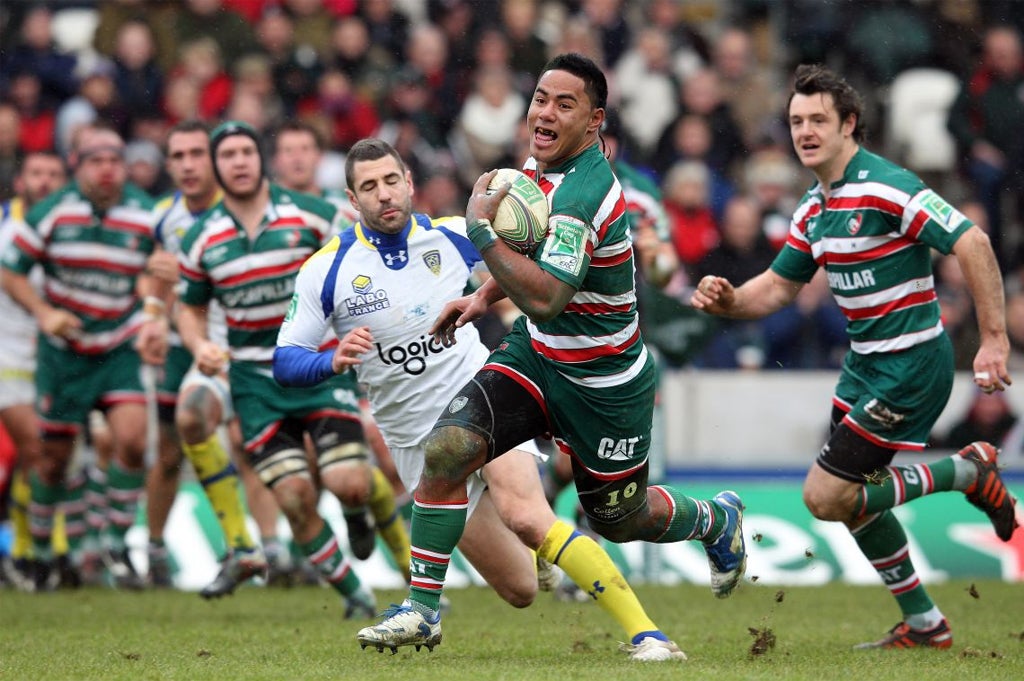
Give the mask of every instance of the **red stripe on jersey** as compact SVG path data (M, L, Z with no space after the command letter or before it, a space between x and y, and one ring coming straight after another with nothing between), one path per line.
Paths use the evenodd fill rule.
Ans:
M204 249L208 249L223 242L229 241L237 236L238 234L237 228L233 225L228 228L216 233L210 235L206 241Z
M270 328L280 327L284 319L284 315L281 315L261 320L251 321L238 320L228 317L227 321L230 328L239 330L250 331L255 331L264 330Z
M626 213L626 204L624 196L620 190L619 195L613 208L610 214L598 228L597 233L598 242L604 239L611 225L621 218Z
M284 264L265 267L248 270L239 274L230 276L223 279L218 282L220 286L231 286L243 284L253 280L257 280L267 278L287 275L298 271L304 262L291 262Z
M35 247L23 238L22 236L18 235L13 240L14 245L20 250L31 257L37 260L41 258L43 254L43 250Z
M56 294L47 287L46 295L48 299L59 306L90 317L94 319L117 319L132 309L135 304L135 299L130 300L127 305L119 309L106 309L95 307L79 301L70 296Z
M300 217L296 216L289 216L287 217L281 217L273 221L268 225L268 229L285 228L303 227L307 226L306 222Z
M560 361L568 363L576 363L604 357L618 355L628 349L638 340L640 333L639 328L627 341L616 346L603 345L594 347L574 349L556 349L543 344L535 338L530 340L534 349L546 357L555 361Z
M930 216L923 212L918 212L908 227L907 232L907 236L916 240Z
M876 445L887 448L904 450L919 451L924 449L924 445L910 442L894 442L883 439L865 429L848 416L843 418L842 423L854 431L863 438Z
M786 240L786 245L791 247L806 254L811 254L811 250L810 245L806 242L798 239L790 233Z
M63 214L54 219L52 227L55 230L61 227L70 226L81 226L90 225L94 218L90 215L77 215Z
M613 267L622 264L632 257L632 249L626 249L623 252L609 256L598 256L592 257L591 263L591 267Z
M71 268L82 269L94 269L116 273L116 274L137 275L143 271L144 265L125 265L109 261L90 258L58 257L52 257L51 259L54 264Z
M278 431L281 426L281 420L271 422L264 430L251 440L243 444L245 451L251 454L267 443Z
M113 219L108 217L103 220L104 225L118 230L130 232L149 237L153 235L153 230L147 225L123 220Z
M827 210L834 210L851 211L862 210L877 210L894 215L902 215L902 207L899 203L885 199L876 195L863 195L865 196L845 197L840 197L832 198L827 201Z
M851 320L856 320L881 317L888 313L915 306L930 303L938 299L934 290L914 293L879 305L869 307L852 309L841 306L846 317Z
M329 418L339 419L349 421L362 421L359 415L337 409L324 408L310 413L302 417L303 422L307 423L318 419Z
M564 309L565 311L586 314L606 314L630 311L632 307L631 303L619 305L614 305L599 303L579 303L581 304L568 303Z
M500 364L488 362L479 371L489 370L497 372L502 374L514 381L532 396L537 405L544 413L546 421L550 424L550 417L544 396L537 385L523 375L511 368Z
M879 259L914 245L909 239L901 237L867 250L855 253L847 253L834 251L830 251L828 255L828 262L833 263L843 264L846 263L855 263L859 264L874 259Z

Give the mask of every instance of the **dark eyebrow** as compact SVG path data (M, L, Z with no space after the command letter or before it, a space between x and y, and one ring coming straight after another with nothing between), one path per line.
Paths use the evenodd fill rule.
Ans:
M565 100L578 101L576 96L571 93L564 93L560 94L554 95L554 97L557 101L558 99ZM545 96L552 96L542 87L538 86L536 89L536 93L539 93Z

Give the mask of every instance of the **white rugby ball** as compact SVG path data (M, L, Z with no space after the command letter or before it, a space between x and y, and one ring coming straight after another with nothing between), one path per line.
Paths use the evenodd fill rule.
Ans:
M506 184L510 185L509 192L499 205L496 216L492 223L495 233L509 246L520 253L529 254L544 240L548 231L549 206L543 190L528 176L516 169L504 168L498 170L488 187L489 194Z

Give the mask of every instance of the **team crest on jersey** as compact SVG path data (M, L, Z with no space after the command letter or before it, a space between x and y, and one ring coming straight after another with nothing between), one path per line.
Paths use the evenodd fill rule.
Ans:
M290 248L294 248L299 242L301 238L301 233L296 228L295 230L291 230L286 239L287 246Z
M858 233L862 223L863 215L859 212L851 216L847 222L847 229L850 235L855 235Z
M439 276L441 269L441 258L439 250L432 250L423 254L422 258L425 264L435 276Z
M363 275L359 275L353 279L352 284L353 291L358 294L367 294L373 287L372 281L369 276Z

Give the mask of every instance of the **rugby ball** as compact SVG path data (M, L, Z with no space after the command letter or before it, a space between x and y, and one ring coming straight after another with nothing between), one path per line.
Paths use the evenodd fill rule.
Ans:
M510 185L509 191L498 207L492 227L497 235L509 246L520 253L529 254L544 240L548 231L549 206L543 190L531 178L520 171L512 168L498 169L488 186L489 194L506 184Z

